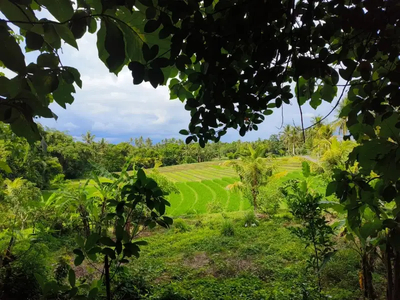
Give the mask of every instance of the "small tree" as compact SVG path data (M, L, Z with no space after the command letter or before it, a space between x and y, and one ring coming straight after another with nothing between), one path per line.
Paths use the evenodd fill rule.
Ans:
M296 219L300 221L301 227L291 227L290 231L306 243L306 247L312 247L312 253L308 262L309 266L313 268L317 276L319 294L322 291L321 278L320 272L324 264L332 255L335 251L332 240L333 230L327 223L326 219L322 214L322 209L320 205L323 196L317 194L311 193L309 189L307 180L310 175L310 168L307 162L303 162L303 174L305 179L301 181L292 181L285 187L283 191L286 197L290 211Z
M265 150L262 146L258 146L255 150L249 144L248 148L251 155L246 156L242 156L239 160L230 161L225 164L228 165L233 166L238 175L240 179L240 182L236 182L228 186L229 189L237 190L241 191L250 199L255 211L257 210L258 206L258 197L260 192L260 188L266 185L268 179L272 174L272 167L267 166L267 162L264 156Z

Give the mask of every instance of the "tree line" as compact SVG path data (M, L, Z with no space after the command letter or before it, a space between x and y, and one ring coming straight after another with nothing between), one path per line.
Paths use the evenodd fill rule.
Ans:
M121 172L127 158L132 158L133 165L143 168L153 168L157 166L166 166L189 163L203 162L218 159L236 159L250 154L248 144L255 148L261 147L265 156L302 155L311 154L322 155L331 144L337 124L333 123L329 124L318 123L318 125L308 130L304 141L299 126L286 125L279 134L273 134L267 139L261 139L251 142L236 141L230 142L209 143L204 148L196 144L186 144L183 140L172 138L155 143L149 138L131 138L127 141L114 144L108 142L105 138L97 139L90 131L82 135L81 140L77 140L67 133L52 129L40 127L42 141L30 144L23 138L19 137L10 129L9 125L2 124L0 128L0 161L11 170L2 170L4 178L13 179L21 177L33 183L41 189L46 189L55 178L75 179L84 177L98 166L110 172Z

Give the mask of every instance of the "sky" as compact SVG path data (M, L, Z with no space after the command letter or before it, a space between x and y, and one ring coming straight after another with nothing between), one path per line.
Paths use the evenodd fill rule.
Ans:
M184 104L177 99L169 100L169 92L167 87L159 87L155 90L148 82L133 86L131 72L125 67L117 76L109 72L98 56L96 45L96 35L88 33L78 41L79 51L65 44L60 56L64 66L71 66L76 68L80 71L83 84L82 89L76 88L75 101L65 109L52 102L50 108L58 117L57 121L53 119L38 119L41 124L50 128L65 131L77 139L81 139L81 135L89 131L99 139L104 138L111 143L117 143L141 136L151 138L155 143L167 138L186 138L178 133L182 129L187 129L190 118L190 113L184 109ZM266 116L266 120L259 126L259 130L247 133L245 137L240 137L238 130L231 129L220 141L229 142L239 139L249 141L268 138L272 134L279 133L282 122L281 109L270 116ZM318 113L308 105L303 106L303 113L305 126L311 125L311 117L318 115L325 115L330 111L336 99L331 104L325 103L318 108ZM284 124L300 125L300 117L298 105L284 105ZM38 50L26 55L26 61L37 60Z

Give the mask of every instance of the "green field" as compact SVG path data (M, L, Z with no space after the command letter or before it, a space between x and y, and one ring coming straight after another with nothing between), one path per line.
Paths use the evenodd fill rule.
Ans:
M203 214L208 212L207 209L208 203L212 202L221 207L222 211L228 212L249 210L250 204L248 200L243 198L240 193L229 191L226 187L238 180L236 173L231 167L224 165L224 161L214 161L210 162L163 167L159 168L159 172L169 179L174 182L180 193L167 196L172 206L166 212L173 216L177 216L189 214ZM271 161L268 165L274 164L275 168L275 174L286 173L292 171L300 170L301 162L299 158L278 158Z
M167 213L172 216L178 216L192 214L203 214L209 212L207 209L208 203L212 202L225 212L244 211L250 209L250 204L248 200L243 198L241 194L228 190L227 186L237 181L238 178L233 168L225 165L225 161L213 161L209 162L186 164L157 168L159 172L175 184L180 193L172 194L167 197L172 206L167 209ZM300 170L301 166L301 159L294 157L283 157L274 159L267 162L267 166L274 165L274 177L278 178L290 172ZM69 180L68 185L77 188L85 183L87 180ZM89 194L93 194L97 191L91 182L86 188ZM48 197L52 191L43 191L44 197ZM146 170L146 172L151 172L151 170Z

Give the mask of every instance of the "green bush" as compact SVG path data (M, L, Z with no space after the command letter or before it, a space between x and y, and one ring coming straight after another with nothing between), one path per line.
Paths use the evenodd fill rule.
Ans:
M221 233L222 235L227 236L234 236L235 232L234 226L231 220L225 220L222 224Z
M3 299L39 299L41 292L40 286L36 279L35 274L37 274L44 278L49 278L51 263L50 255L51 255L47 246L41 243L29 244L25 242L21 242L13 248L13 255L9 258L12 260L0 268L0 298Z
M176 232L186 232L190 230L190 228L188 224L182 219L175 219L173 225L174 227Z
M245 214L244 221L244 227L251 227L258 226L259 223L257 219L256 218L254 211L249 211Z
M279 208L283 198L283 195L281 191L278 183L271 183L266 186L266 187L261 189L258 197L259 203L259 210L264 213L270 216L274 216L277 212Z
M112 292L113 296L113 299L136 300L143 299L149 294L151 286L147 283L143 275L133 274L123 267L117 274L115 280L116 284Z

